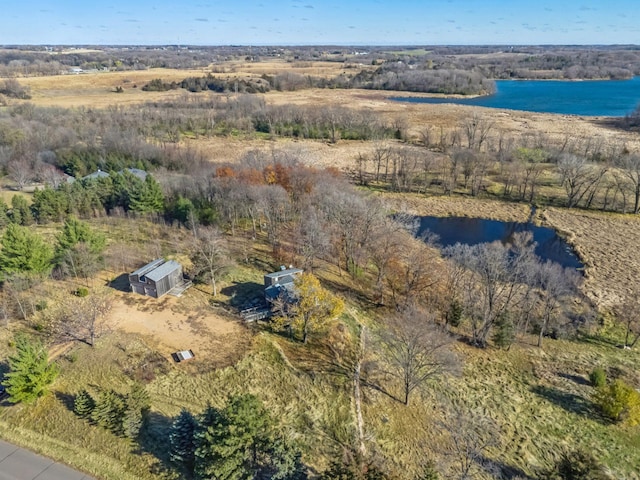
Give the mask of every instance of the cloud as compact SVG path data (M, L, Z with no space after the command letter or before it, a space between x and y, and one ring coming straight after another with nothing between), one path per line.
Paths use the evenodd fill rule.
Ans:
M312 5L305 5L304 8L310 9L314 9L314 6Z
M196 18L195 21L200 22L207 22L210 20L207 18Z
M135 19L128 19L124 21L127 21L125 22L132 23L139 23L139 20Z

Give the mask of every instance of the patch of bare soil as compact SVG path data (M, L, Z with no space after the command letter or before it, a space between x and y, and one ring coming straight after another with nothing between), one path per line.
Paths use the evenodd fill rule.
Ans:
M632 215L610 214L553 208L549 208L539 214L543 222L557 229L577 251L586 266L585 275L586 279L585 290L595 303L604 307L610 307L630 296L635 296L640 289L640 221L640 217Z
M109 323L115 329L125 332L139 334L149 341L163 356L170 358L173 352L191 349L195 355L194 363L202 359L209 365L224 365L232 362L248 345L250 335L247 329L237 321L214 311L204 302L204 295L196 291L191 291L179 298L168 296L158 299L130 293L117 292Z

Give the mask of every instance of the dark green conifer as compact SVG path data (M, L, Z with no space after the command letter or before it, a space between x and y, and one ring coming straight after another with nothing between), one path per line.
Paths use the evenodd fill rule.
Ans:
M89 418L92 412L95 407L95 401L87 391L83 389L76 395L74 403L74 411L78 416L82 418Z

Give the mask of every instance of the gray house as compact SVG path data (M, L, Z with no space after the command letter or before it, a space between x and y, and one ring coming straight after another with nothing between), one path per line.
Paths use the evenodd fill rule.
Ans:
M158 298L163 296L174 288L184 284L183 273L181 264L173 260L166 261L161 258L153 261L133 272L129 276L130 287L133 292Z
M297 276L303 273L303 269L297 268L284 269L283 266L280 271L275 272L264 275L264 287L265 299L269 302L271 302L283 295L289 297L294 297L294 281Z

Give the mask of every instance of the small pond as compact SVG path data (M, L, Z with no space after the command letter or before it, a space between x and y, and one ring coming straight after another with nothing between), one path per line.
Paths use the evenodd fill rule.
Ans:
M456 217L426 217L418 217L419 222L418 237L429 231L438 236L438 244L444 247L451 246L457 243L472 245L500 240L505 243L509 242L515 233L527 231L533 233L533 239L536 244L535 252L542 260L550 260L559 264L564 267L580 269L584 266L571 247L551 228L535 226L531 223L505 222L501 221L476 218Z

